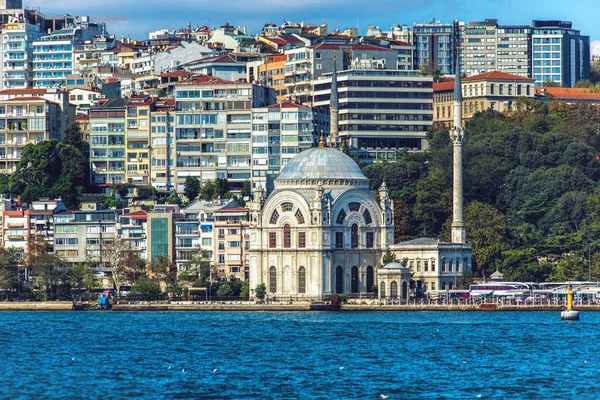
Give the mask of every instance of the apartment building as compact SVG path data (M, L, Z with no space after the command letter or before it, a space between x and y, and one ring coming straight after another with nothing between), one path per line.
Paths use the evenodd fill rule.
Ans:
M187 207L181 211L183 218L176 221L176 263L179 271L184 270L186 266L193 258L195 252L202 250L207 260L212 264L214 263L214 213L221 205L208 202L195 201Z
M151 183L158 191L170 191L174 189L175 165L176 154L175 149L174 135L175 117L175 99L170 98L156 100L154 110L151 115L151 145L149 149L151 160L150 169Z
M75 88L68 91L69 100L76 108L76 115L89 114L90 107L98 106L98 102L102 95L100 91L81 88Z
M75 46L89 40L93 40L97 36L103 36L105 29L104 24L83 23L56 30L49 34L41 37L40 39L33 42L33 87L66 87L66 75L75 73Z
M285 69L285 82L289 96L298 103L306 105L312 105L313 97L313 83L325 74L333 72L334 68L339 71L353 68L364 69L396 69L398 64L398 53L391 49L367 44L339 43L321 43L314 46L289 50L286 54L287 58Z
M275 102L275 93L273 89L248 83L239 83L206 76L199 76L176 85L176 119L175 124L176 166L175 187L178 193L183 192L184 182L187 176L193 176L203 181L220 178L228 180L232 190L240 191L244 183L251 178L251 152L252 108L265 106Z
M131 184L146 185L150 184L150 177L151 161L150 157L151 131L151 114L154 109L156 98L150 97L146 95L133 95L126 107L127 112L126 139L126 182Z
M40 97L17 97L7 100L0 100L0 173L13 173L21 157L22 150L27 144L40 142L44 140L55 139L60 139L61 132L58 126L59 115L61 114L59 105Z
M162 259L167 259L170 265L175 261L175 222L183 217L178 205L174 205L166 204L162 205L156 204L153 212L147 214L147 232L148 236L147 243L147 258L148 262L156 262Z
M118 215L116 227L117 240L121 240L127 242L127 243L124 247L131 250L136 256L143 259L147 259L147 227L148 211L140 210Z
M235 276L243 280L249 279L249 265L246 259L246 254L250 244L248 231L249 227L248 209L239 205L236 201L231 201L226 205L214 211L214 231L217 233L214 246L215 270L218 278L223 279L231 276Z
M573 87L577 81L590 78L590 37L581 35L580 31L572 28L572 23L567 21L546 21L534 20L532 24L532 35L533 49L532 53L533 63L533 76L536 86L541 86L544 81L553 81L560 86Z
M125 163L125 140L127 118L126 113L128 101L124 99L111 99L96 107L91 107L90 112L90 150L91 180L93 183L104 187L107 191L112 184L118 184L126 182Z
M415 64L414 69L427 66L434 69L439 69L442 74L452 74L455 69L456 56L455 43L455 39L458 34L458 24L444 23L432 19L431 21L423 23L415 23L413 29L413 43L415 47L414 62Z
M37 201L32 202L29 209L30 224L30 236L36 235L44 237L48 244L48 251L53 253L55 244L54 233L54 215L67 210L61 199L52 200L47 198L42 198ZM59 245L62 244L59 240Z
M302 151L315 146L318 142L321 132L329 132L329 114L326 108L309 107L289 102L283 102L271 106L253 109L252 122L252 185L253 189L260 185L270 191L273 187L273 181L289 160Z
M22 89L32 87L33 69L33 48L32 43L40 38L41 33L39 25L34 25L24 22L12 22L4 25L1 30L0 41L2 48L0 64L0 73L2 77L0 88L5 89L9 88Z
M339 104L339 138L351 145L351 151L358 152L365 161L376 159L393 159L398 149L423 150L428 148L426 135L433 122L433 99L432 78L420 75L418 71L376 70L350 70L337 72L337 81ZM314 86L315 94L314 105L318 107L329 107L332 76L328 75L316 81Z
M476 75L497 70L525 77L531 77L531 26L521 26L499 25L497 19L487 19L480 22L468 22L461 31L461 71L468 76Z
M462 88L462 121L469 121L475 113L489 109L501 112L506 112L512 110L514 100L519 97L535 98L534 79L497 71L486 73L465 78L461 80ZM440 122L451 128L454 120L454 80L448 80L433 85L434 97L434 122Z
M257 66L258 82L262 85L271 87L275 90L278 102L286 99L288 93L285 83L285 68L287 57L285 54L274 54L272 55L267 55L263 63Z
M5 248L11 248L14 250L17 260L20 260L24 258L27 252L27 245L29 240L31 229L30 223L29 210L23 208L19 206L11 210L4 210L2 213L2 243Z

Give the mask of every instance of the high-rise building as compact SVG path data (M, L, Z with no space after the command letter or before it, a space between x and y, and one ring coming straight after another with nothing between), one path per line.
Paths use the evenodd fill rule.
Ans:
M497 70L528 78L531 74L531 26L512 26L498 25L497 19L487 19L480 22L468 22L461 31L461 71L468 76L476 75Z
M432 124L433 116L432 110L433 100L432 78L420 75L418 71L376 70L348 70L337 72L339 112L339 137L341 143L346 142L352 151L360 152L363 158L372 160L377 158L392 159L399 149L428 149L426 134ZM315 96L314 105L318 107L330 107L332 74L315 81Z
M151 140L150 136L151 114L154 109L156 99L145 95L136 95L131 97L130 102L126 105L127 113L126 138L126 182L131 184L144 185L150 184L150 169L151 165L150 152Z
M541 86L544 81L552 81L562 86L573 87L577 81L590 78L590 37L581 35L579 30L572 29L572 23L567 21L544 21L534 20L532 24L532 33L533 49L532 53L533 63L533 77L536 81L536 86Z
M454 71L455 59L455 52L454 48L456 35L458 34L456 24L448 23L433 20L428 23L414 24L413 33L413 39L415 48L414 59L416 69L423 67L440 70L442 74L450 74Z
M30 24L25 22L6 23L3 27L0 36L0 41L2 48L0 63L0 72L2 79L0 87L4 89L11 88L22 89L32 87L33 67L33 50L32 43L40 38L40 26Z

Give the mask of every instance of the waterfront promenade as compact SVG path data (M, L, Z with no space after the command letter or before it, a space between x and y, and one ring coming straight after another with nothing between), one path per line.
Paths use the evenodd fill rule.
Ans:
M279 302L258 304L253 302L182 302L123 302L119 304L114 304L111 311L258 311L290 311L294 312L307 311L338 311L337 307L327 304L305 303L298 302L292 303ZM525 304L515 305L511 304L499 305L497 303L477 304L423 304L416 302L412 304L383 304L379 303L361 304L343 304L339 306L339 311L370 311L374 312L397 311L559 311L563 309L563 305L547 304L529 305ZM73 302L49 302L0 302L0 311L69 311L73 309ZM574 305L575 310L586 311L600 311L600 305L595 304L587 305ZM94 312L96 305L92 303L89 310Z

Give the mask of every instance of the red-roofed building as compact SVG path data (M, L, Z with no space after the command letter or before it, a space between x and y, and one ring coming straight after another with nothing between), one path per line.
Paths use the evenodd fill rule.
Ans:
M600 105L600 93L592 93L589 88L571 88L549 87L536 87L536 97L544 103L548 103L555 100L571 104L581 102L588 103L594 105Z
M278 54L274 55L267 55L265 58L263 63L257 67L258 81L259 84L272 87L276 92L278 101L282 101L286 99L287 95L287 89L285 83L285 66L287 58L286 54Z
M475 113L490 109L502 112L511 110L514 100L518 97L534 98L535 94L534 85L534 79L528 78L499 71L492 71L462 79L462 103L463 121L469 120ZM434 95L434 122L440 122L450 127L453 122L454 80L448 79L433 85Z

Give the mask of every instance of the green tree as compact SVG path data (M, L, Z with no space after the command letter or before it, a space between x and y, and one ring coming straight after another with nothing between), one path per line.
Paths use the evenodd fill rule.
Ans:
M149 185L142 185L140 186L136 186L135 190L136 194L137 199L153 199L156 194L156 190L153 186Z
M420 234L424 236L435 237L442 233L442 226L449 216L451 211L451 193L450 186L446 180L444 172L440 169L436 169L431 171L427 177L418 181L416 191L416 202L413 211L419 223Z
M224 283L220 285L217 291L217 295L221 297L228 297L232 295L234 293L233 292L229 284L228 283Z
M193 251L192 254L191 259L184 264L184 268L179 274L179 279L192 284L204 285L211 280L211 263L209 257L209 250L200 248Z
M46 299L51 300L59 299L64 300L71 298L71 267L63 260L54 254L41 254L35 261L34 267L44 287Z
M191 176L187 176L184 183L184 194L189 201L194 201L198 196L200 192L200 186L201 188L200 181L195 177Z
M7 299L11 289L17 291L19 287L19 279L20 267L17 261L15 249L11 247L10 248L0 247L0 289L6 290Z
M559 87L561 86L557 83L553 81L547 80L542 82L542 87Z
M87 146L85 140L84 142L83 133L78 122L71 122L65 129L63 133L62 144L69 145L83 152Z
M146 301L159 300L163 298L163 294L161 290L160 285L158 282L146 277L137 280L133 285L127 297L131 299L138 300Z
M157 256L150 264L150 271L155 277L158 281L164 283L167 290L175 284L176 280L176 267L167 256Z
M243 281L240 291L239 296L242 297L248 298L249 296L249 289L250 289L249 285L249 281L245 280L247 281Z
M580 281L587 280L587 264L583 258L579 254L571 253L563 256L554 266L554 268L548 279L555 282L574 281ZM586 264L584 269L584 263Z
M475 201L468 204L465 208L464 218L466 227L467 237L467 242L473 246L473 271L482 277L487 277L494 266L496 261L501 255L502 250L506 247L505 236L506 238L506 224L505 217L493 207L489 205Z
M263 283L259 283L255 288L255 296L260 300L264 300L264 299L266 295L266 285Z

